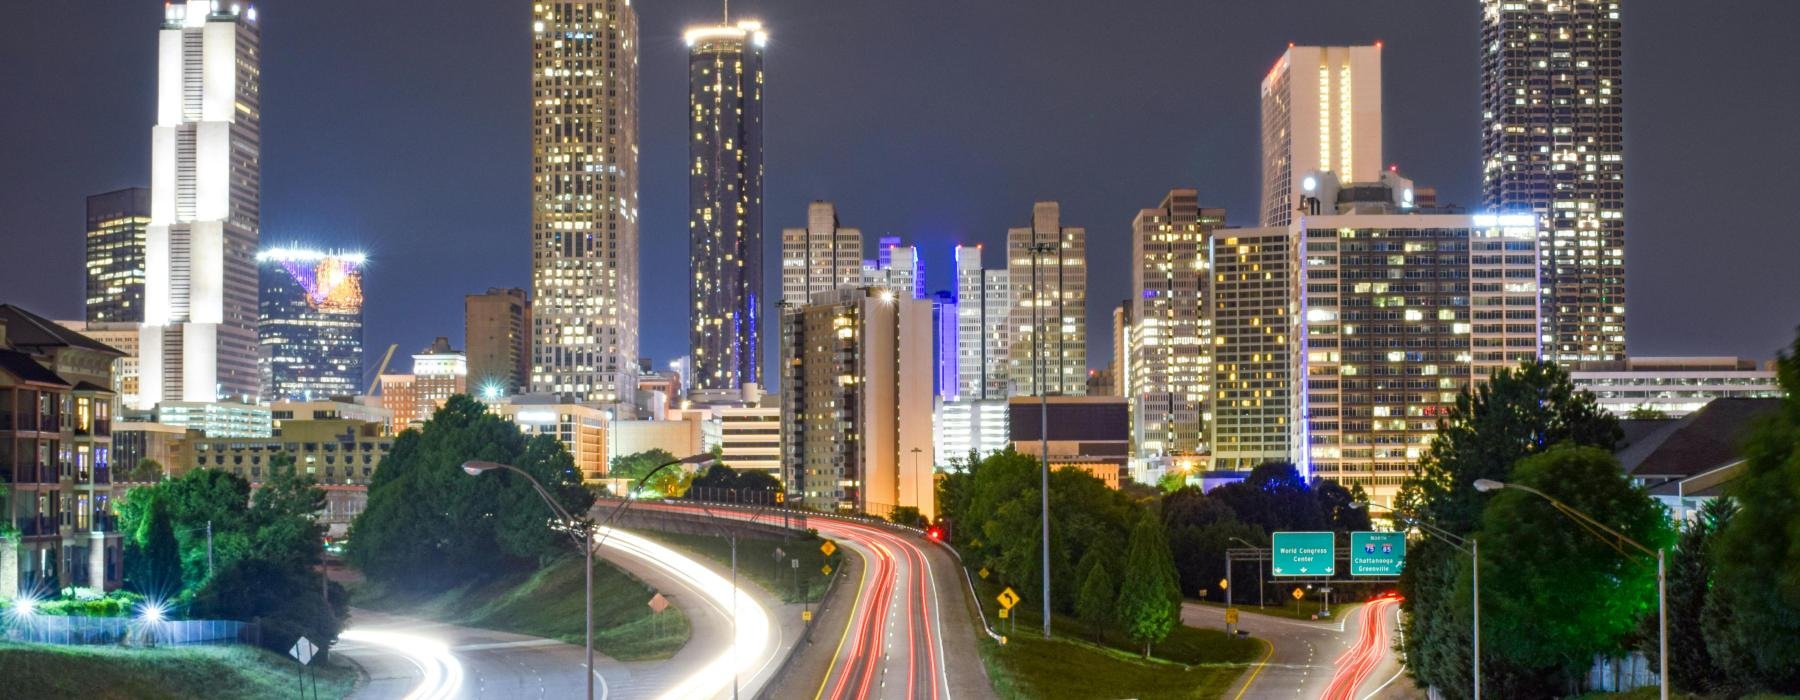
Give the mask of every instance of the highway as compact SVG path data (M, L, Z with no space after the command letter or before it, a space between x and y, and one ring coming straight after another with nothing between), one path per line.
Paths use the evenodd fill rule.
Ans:
M1401 673L1401 668L1391 649L1398 611L1397 599L1378 599L1372 603L1345 609L1336 621L1319 622L1256 614L1254 607L1240 607L1240 627L1269 645L1264 657L1222 696L1228 700L1273 699L1285 700L1322 698L1364 700L1369 698L1394 699L1423 697ZM1191 626L1224 629L1223 608L1186 603L1182 611L1183 623Z

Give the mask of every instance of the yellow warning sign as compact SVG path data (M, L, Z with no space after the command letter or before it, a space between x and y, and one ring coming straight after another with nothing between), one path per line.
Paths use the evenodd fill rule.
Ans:
M1296 600L1300 600L1304 598L1304 592L1301 588L1297 587L1293 589L1291 596Z
M821 570L823 574L829 576L832 572L832 568L829 564L822 566Z
M821 552L826 556L831 556L837 549L834 543L829 540L825 540L820 547Z
M1003 608L1010 609L1016 605L1020 600L1020 596L1011 588L1007 586L996 598Z

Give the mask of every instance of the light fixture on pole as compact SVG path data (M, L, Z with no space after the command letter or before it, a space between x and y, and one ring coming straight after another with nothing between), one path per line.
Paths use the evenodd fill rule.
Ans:
M1507 483L1489 479L1478 479L1472 485L1477 491L1488 492L1503 489L1515 489L1536 495L1546 500L1557 510L1578 523L1598 528L1616 538L1621 543L1627 544L1656 559L1659 608L1659 687L1661 700L1669 700L1670 684L1668 665L1668 631L1666 557L1663 549L1652 549L1553 497L1534 488L1514 483ZM1624 554L1624 549L1615 544L1614 548ZM1593 534L1604 542L1604 538L1589 530Z

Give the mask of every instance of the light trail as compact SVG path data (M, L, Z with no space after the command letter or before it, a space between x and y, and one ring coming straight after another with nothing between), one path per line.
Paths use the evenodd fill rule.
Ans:
M735 609L734 642L719 656L690 672L687 677L661 696L670 700L713 697L728 693L734 680L748 680L763 672L774 659L769 654L770 619L766 610L740 587L735 589L729 580L683 554L645 538L622 530L603 528L596 535L604 538L603 546L643 560L664 570L700 592L723 616L732 617ZM759 667L756 662L768 655Z
M340 633L339 639L382 648L403 657L421 670L422 680L405 696L403 700L448 700L458 695L463 685L464 671L461 664L444 644L434 639L418 635L384 631L349 629Z
M1389 651L1388 629L1384 619L1388 611L1398 605L1399 599L1395 597L1383 597L1372 600L1361 608L1362 617L1358 630L1358 640L1335 660L1336 670L1330 683L1322 696L1322 700L1355 700L1356 692L1364 683Z

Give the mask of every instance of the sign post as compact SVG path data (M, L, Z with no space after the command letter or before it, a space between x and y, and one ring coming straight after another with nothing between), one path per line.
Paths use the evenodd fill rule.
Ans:
M1305 576L1328 577L1335 575L1335 535L1331 532L1275 532L1272 537L1272 567L1274 576Z

